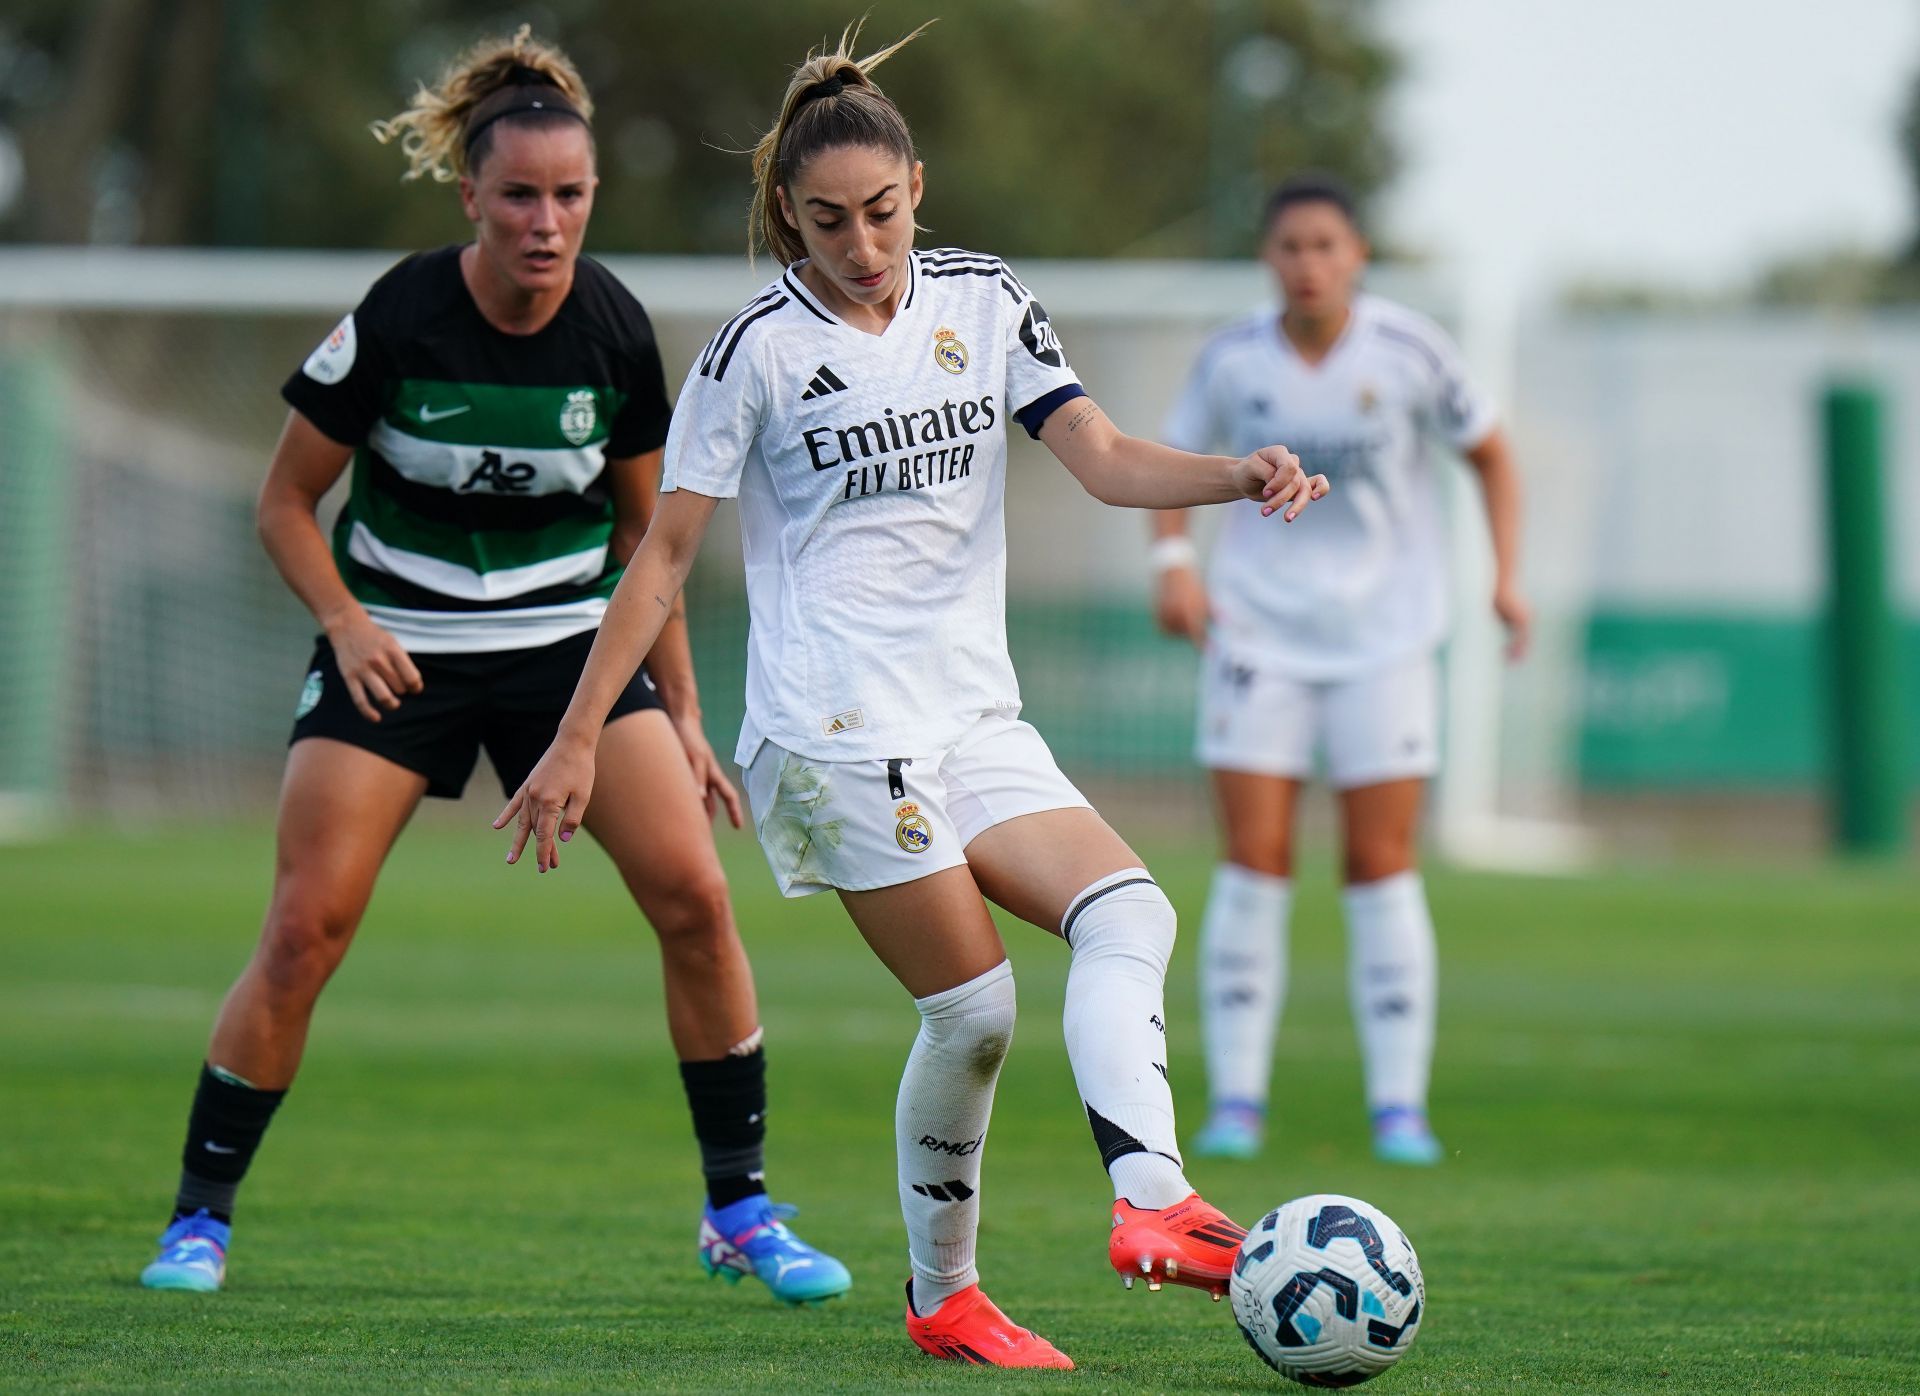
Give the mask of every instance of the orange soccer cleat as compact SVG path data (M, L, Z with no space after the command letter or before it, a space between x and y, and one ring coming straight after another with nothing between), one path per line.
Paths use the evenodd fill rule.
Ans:
M1194 1193L1174 1206L1159 1210L1139 1209L1123 1199L1114 1201L1108 1259L1129 1289L1136 1278L1145 1278L1149 1290L1159 1290L1163 1281L1207 1290L1216 1302L1226 1295L1236 1256L1246 1231Z
M912 1281L907 1282L906 1327L912 1342L935 1358L1009 1368L1048 1368L1072 1370L1073 1362L1043 1338L1011 1322L975 1284L951 1296L926 1317L915 1313L912 1302Z

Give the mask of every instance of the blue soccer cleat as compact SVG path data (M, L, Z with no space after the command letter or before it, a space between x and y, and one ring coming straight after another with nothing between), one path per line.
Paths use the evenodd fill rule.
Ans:
M1407 1107L1389 1107L1374 1111L1372 1116L1374 1151L1377 1158L1385 1162L1417 1166L1431 1166L1440 1162L1443 1155L1442 1146L1432 1132L1424 1110Z
M142 1271L141 1282L147 1288L206 1292L218 1291L223 1285L226 1253L230 1238L230 1226L213 1218L204 1208L191 1215L178 1218L162 1233L158 1257Z
M744 1275L754 1275L767 1285L775 1298L790 1305L816 1304L849 1291L852 1279L843 1264L797 1238L783 1223L798 1210L789 1204L772 1204L765 1194L757 1194L716 1210L709 1204L705 1207L699 1231L700 1264L709 1276L720 1276L733 1285Z
M1240 1104L1223 1104L1215 1108L1207 1123L1192 1140L1191 1150L1197 1157L1246 1160L1255 1158L1260 1153L1263 1143L1263 1115L1257 1107Z

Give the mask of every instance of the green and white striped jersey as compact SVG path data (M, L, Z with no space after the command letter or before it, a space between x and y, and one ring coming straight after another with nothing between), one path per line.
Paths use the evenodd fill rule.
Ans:
M350 497L334 529L334 557L351 591L410 651L483 652L537 647L596 627L621 570L608 556L614 509L603 478L606 461L640 455L664 444L669 418L662 368L650 323L637 300L600 264L581 256L570 295L550 323L534 335L508 335L485 321L464 283L456 246L408 257L380 279L283 387L284 398L329 438L355 447Z

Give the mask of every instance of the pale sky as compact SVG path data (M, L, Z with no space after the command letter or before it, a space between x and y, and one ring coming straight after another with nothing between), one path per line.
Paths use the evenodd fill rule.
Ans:
M1742 282L1775 257L1844 244L1885 250L1908 233L1914 218L1894 136L1908 85L1920 67L1920 0L1386 0L1382 22L1408 63L1394 109L1405 167L1383 209L1385 229L1399 245L1427 250L1482 293L1535 301L1577 277L1643 278L1707 290Z

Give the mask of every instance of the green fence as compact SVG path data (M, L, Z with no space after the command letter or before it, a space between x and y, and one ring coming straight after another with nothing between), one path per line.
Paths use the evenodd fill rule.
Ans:
M1579 752L1581 782L1588 787L1804 787L1823 780L1827 766L1829 688L1822 630L1816 618L1597 613L1588 625L1585 649L1586 672ZM1920 624L1908 620L1899 631L1908 730L1920 725ZM1908 752L1908 780L1920 783L1920 755Z

